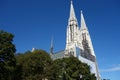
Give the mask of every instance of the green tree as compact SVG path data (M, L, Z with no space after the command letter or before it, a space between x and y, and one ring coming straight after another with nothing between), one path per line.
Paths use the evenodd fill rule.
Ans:
M45 51L41 50L34 50L36 51L32 52L29 51L23 54L20 54L16 56L17 62L17 72L15 73L18 73L16 79L19 80L43 80L41 79L46 80L44 79L53 80L78 80L80 79L80 75L82 75L82 79L87 80L96 80L96 78L94 74L91 74L90 69L90 68L87 64L80 62L77 58L73 57L59 59L52 61L49 55ZM18 77L20 79L17 79Z
M57 69L56 67L54 72L55 74L55 78L57 78L53 80L79 80L80 79L80 75L82 75L82 78L85 80L96 80L96 78L94 74L91 74L90 69L90 68L87 64L80 62L77 58L73 57L69 57L69 58L58 59L54 61L54 65L56 65Z
M10 33L4 31L0 31L0 80L13 80L14 78L14 71L16 64L16 60L14 55L15 51L16 51L15 46L13 43L13 40L14 36Z
M19 80L36 80L49 79L51 75L50 71L50 67L52 64L52 60L47 52L46 52L42 50L36 50L33 52L26 52L25 54L17 55L16 57L17 61L17 65L18 65L20 69L21 67L20 73L22 70L22 75L21 73L17 75L20 76L21 79Z

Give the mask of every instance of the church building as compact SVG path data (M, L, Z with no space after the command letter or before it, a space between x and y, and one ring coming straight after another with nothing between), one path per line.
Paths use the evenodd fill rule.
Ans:
M60 51L56 53L53 53L53 46L51 43L51 51L50 53L51 57L53 60L65 57L73 56L78 58L81 62L86 63L90 66L91 72L92 73L94 73L97 78L97 80L100 80L99 71L98 72L98 67L96 59L96 57L93 47L90 35L86 24L85 21L82 10L81 13L81 21L80 25L81 23L80 27L79 27L77 19L75 13L73 5L73 3L71 0L70 9L70 16L69 16L67 29L66 36L66 45L65 50Z

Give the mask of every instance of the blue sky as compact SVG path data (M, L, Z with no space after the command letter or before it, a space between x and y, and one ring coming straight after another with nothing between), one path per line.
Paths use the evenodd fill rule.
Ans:
M28 50L30 50L34 47L38 49L43 49L49 52L51 39L52 35L54 38L54 52L65 49L66 33L66 29L68 21L70 9L70 0L0 0L0 30L4 30L12 33L15 35L14 42L15 46L16 44L17 53L22 53ZM83 10L83 12L92 40L98 63L102 79L103 78L107 78L113 80L119 80L120 68L120 39L120 1L118 0L73 0L74 7L76 16L77 16L78 22L80 22L80 10Z

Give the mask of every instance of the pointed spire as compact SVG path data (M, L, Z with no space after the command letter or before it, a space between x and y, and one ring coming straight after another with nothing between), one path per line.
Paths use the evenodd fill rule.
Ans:
M87 29L87 27L85 21L82 10L81 11L81 30L86 29Z
M73 5L73 1L71 0L71 4L70 13L70 19L69 17L70 21L72 19L76 19L76 18Z
M53 38L52 36L51 41L50 52L50 54L53 54Z

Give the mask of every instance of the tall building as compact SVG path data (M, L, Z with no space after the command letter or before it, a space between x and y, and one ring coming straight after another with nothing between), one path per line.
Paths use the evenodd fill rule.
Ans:
M50 56L54 59L56 59L66 57L73 56L78 58L81 62L86 63L90 66L91 72L92 73L94 73L97 78L97 80L100 80L100 78L97 64L96 57L93 47L90 35L87 27L85 21L82 10L81 13L81 21L80 25L81 23L80 27L79 27L77 19L75 13L73 5L73 3L71 0L70 11L70 15L68 21L67 31L66 38L66 45L65 50L61 51L60 51L56 53L55 54L51 53L52 55ZM53 46L51 48L53 51Z

